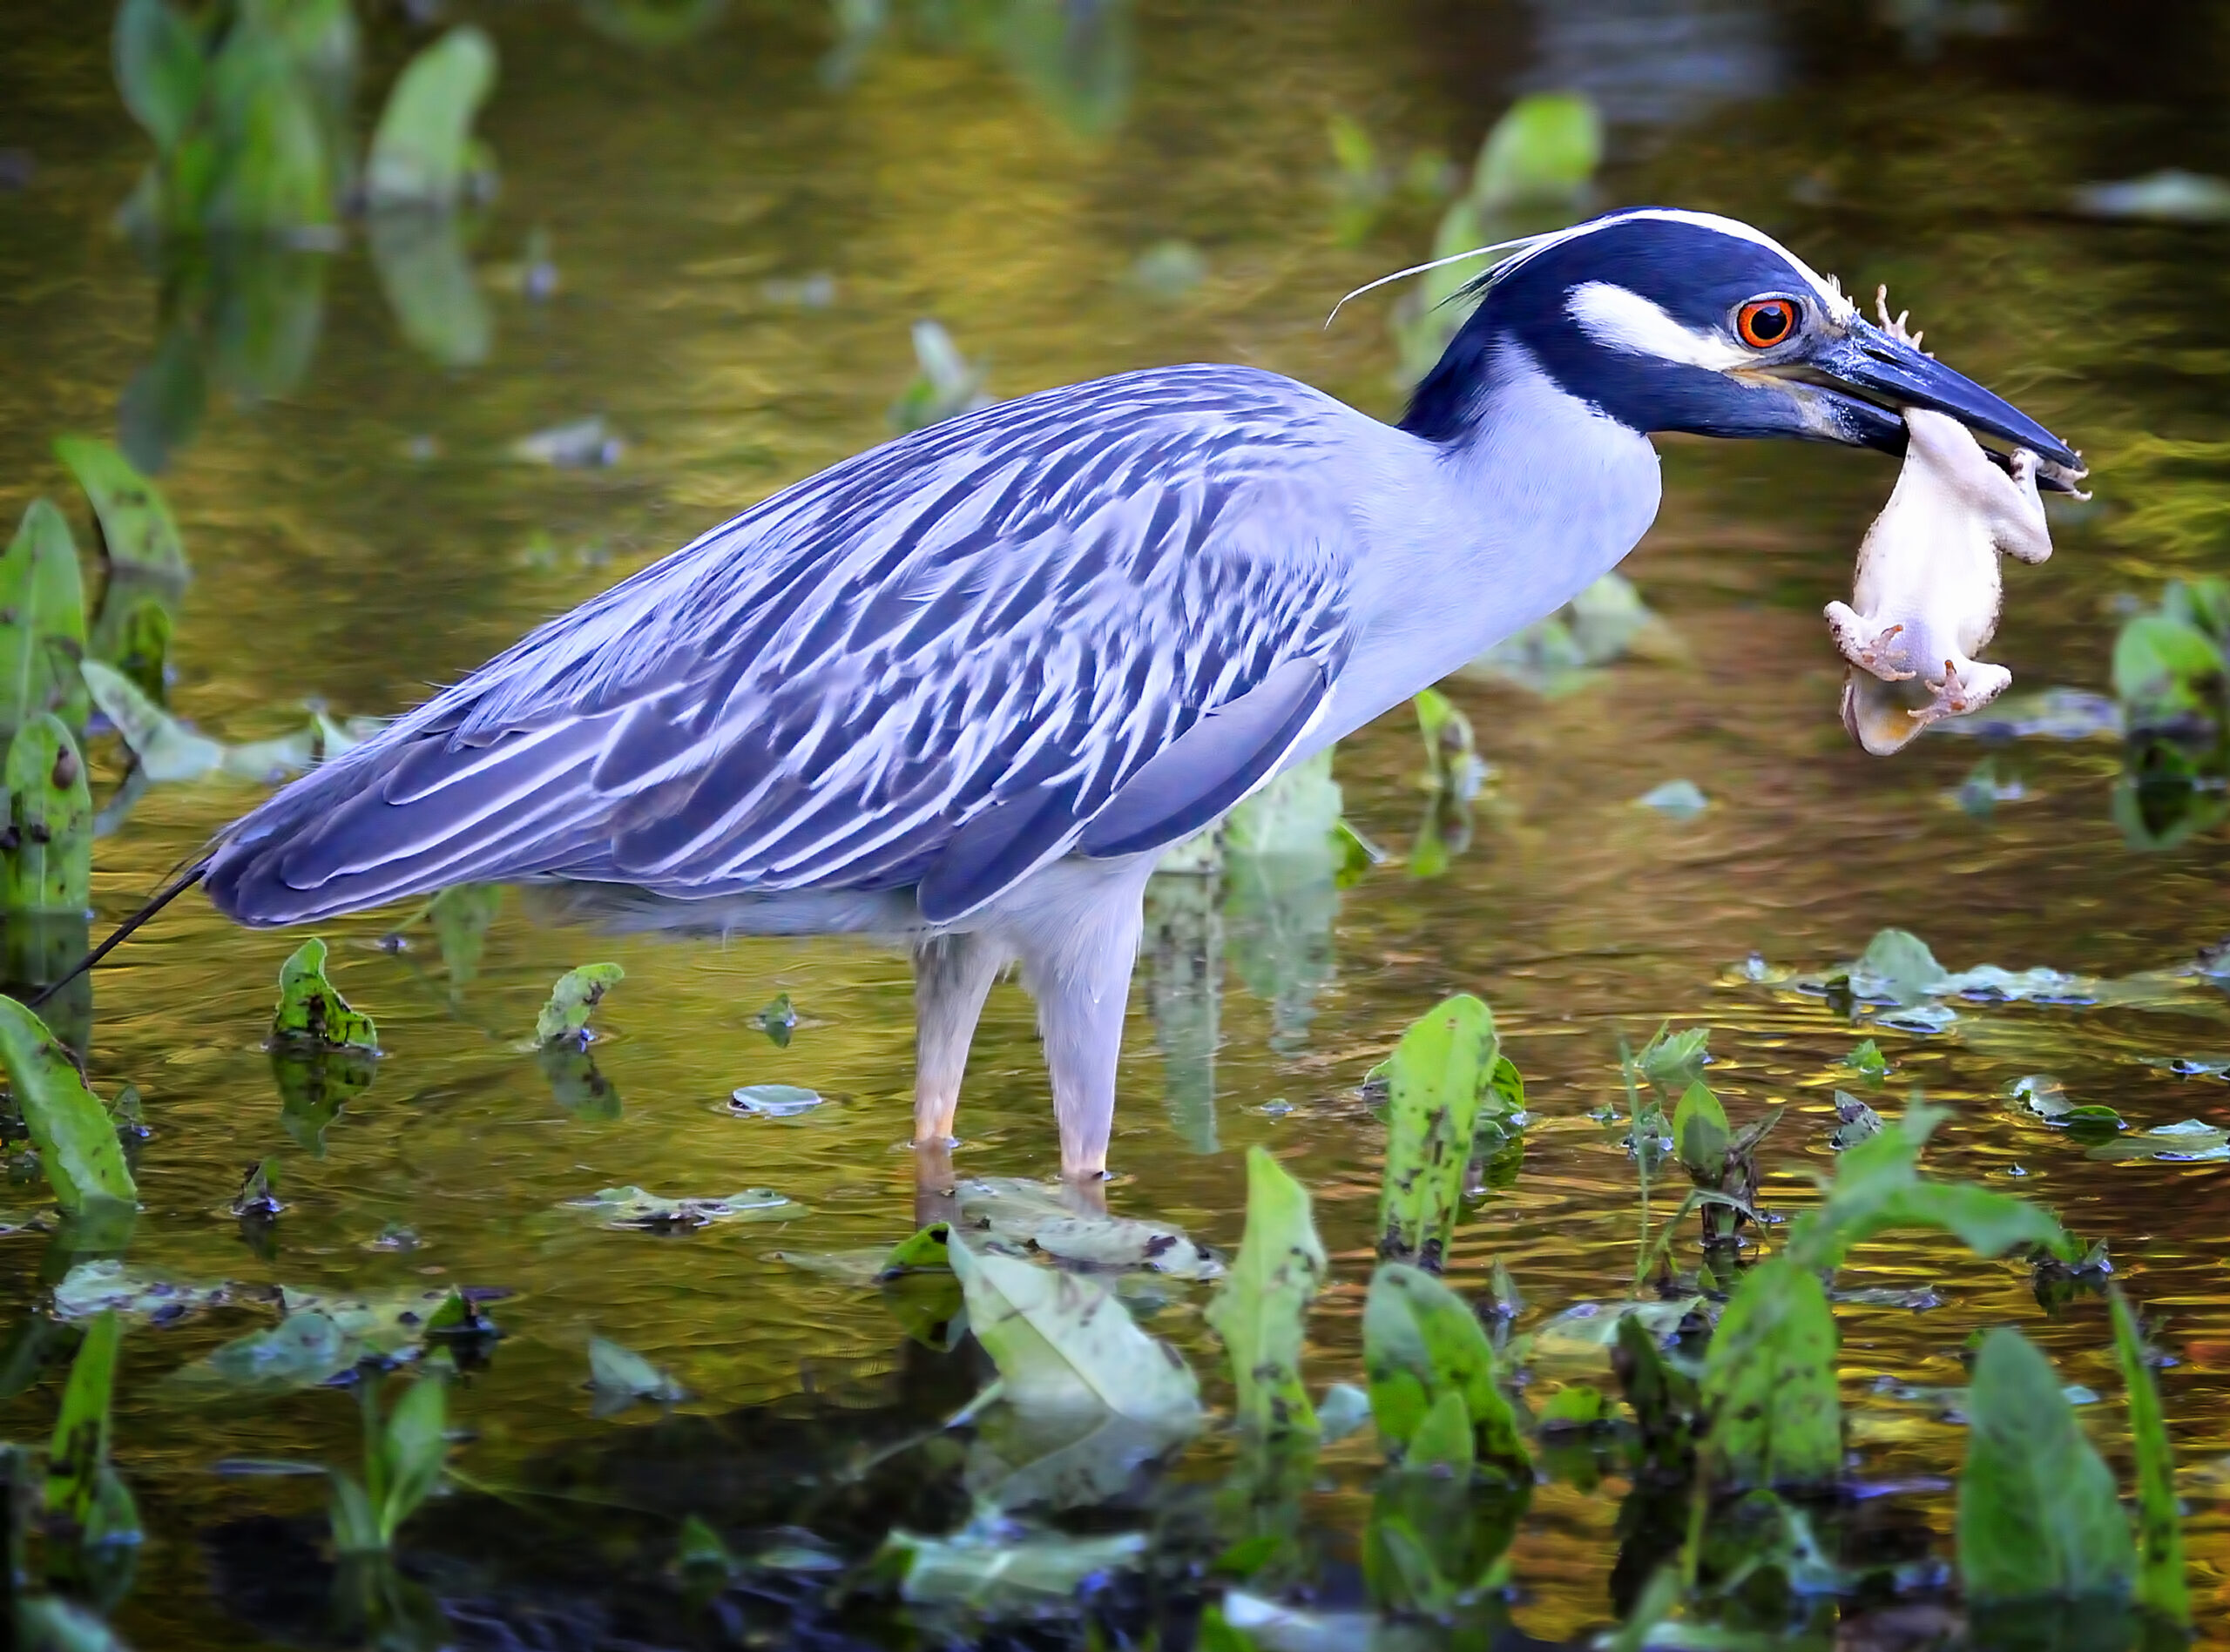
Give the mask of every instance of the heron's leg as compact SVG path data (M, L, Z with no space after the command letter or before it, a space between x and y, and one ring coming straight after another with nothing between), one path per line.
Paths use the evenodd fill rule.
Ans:
M1074 1180L1104 1176L1115 1100L1116 1076L1130 983L1142 930L1140 879L1110 891L1111 895L1067 923L1046 926L1038 934L1017 939L1025 984L1035 996L1060 1139L1063 1177Z
M914 947L917 1054L914 1138L916 1145L940 1146L950 1142L962 1081L973 1035L989 989L1007 957L989 936L971 932L930 935Z

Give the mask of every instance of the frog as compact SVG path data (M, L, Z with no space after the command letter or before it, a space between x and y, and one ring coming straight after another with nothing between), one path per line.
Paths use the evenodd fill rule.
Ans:
M1909 437L1904 464L1890 498L1861 544L1852 603L1830 602L1823 611L1836 646L1850 664L1841 704L1844 725L1864 749L1875 756L1894 753L1933 723L1977 710L1996 699L2012 681L2007 668L1973 657L1994 636L2003 603L2000 554L2041 564L2052 552L2037 480L2038 455L2017 448L2000 465L1958 421L1928 409L1900 409ZM1885 290L1876 293L1882 329L1917 348L1920 334L1906 331L1907 314L1889 316Z

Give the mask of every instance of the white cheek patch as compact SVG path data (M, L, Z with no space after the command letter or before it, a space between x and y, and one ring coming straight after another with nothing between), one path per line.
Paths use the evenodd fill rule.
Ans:
M1720 373L1751 362L1756 354L1718 333L1689 328L1652 300L1628 288L1606 281L1588 281L1571 289L1566 307L1573 320L1598 343L1610 349Z

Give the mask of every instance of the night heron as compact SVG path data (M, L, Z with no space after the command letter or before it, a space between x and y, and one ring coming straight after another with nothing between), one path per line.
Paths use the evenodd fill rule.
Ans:
M861 932L904 938L916 960L917 1142L949 1137L970 1039L994 976L1014 963L1036 999L1066 1176L1103 1172L1144 887L1159 854L1264 784L1572 598L1633 548L1660 502L1653 433L1813 439L1902 453L1902 406L1931 408L2042 457L2048 479L2079 472L2078 455L2017 409L1862 318L1837 287L1755 228L1696 212L1623 211L1524 243L1472 285L1479 303L1394 428L1269 371L1199 365L1144 370L1002 403L899 438L788 488L558 619L241 819L195 867L220 910L250 926L317 920L467 881L558 881L607 912L736 934Z

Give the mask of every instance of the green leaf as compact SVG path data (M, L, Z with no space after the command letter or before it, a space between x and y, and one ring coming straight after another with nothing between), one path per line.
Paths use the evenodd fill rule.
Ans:
M0 563L0 734L10 736L39 711L54 711L74 728L84 726L88 703L78 671L85 653L86 632L82 575L67 521L51 502L43 498L33 500Z
M112 44L114 71L123 103L162 152L175 150L192 120L200 98L205 71L204 54L193 27L165 0L125 0L117 13Z
M104 1201L131 1208L138 1193L105 1106L88 1088L74 1060L35 1013L14 1000L0 997L0 1063L4 1063L16 1105L38 1152L40 1166L63 1210L76 1213Z
M2066 1599L2127 1591L2137 1569L2131 1534L2111 1473L2082 1433L2050 1362L2017 1330L2001 1325L1986 1335L1975 1365L1970 1396L1970 1445L1957 1499L1957 1553L1962 1585L1970 1602L1983 1604L2050 1597Z
M1701 1393L1711 1419L1710 1442L1724 1477L1736 1484L1767 1486L1831 1482L1840 1471L1841 1449L1840 1408L1836 1383L1837 1332L1826 1292L1817 1276L1784 1253L1756 1266L1745 1276L1719 1324L1709 1346Z
M1413 1258L1436 1271L1442 1264L1456 1225L1482 1096L1491 1084L1499 1055L1498 1040L1490 1008L1474 995L1460 995L1449 999L1410 1027L1384 1067L1389 1084L1386 1160L1379 1218L1380 1252L1390 1259Z
M1969 1184L1924 1182L1916 1169L1920 1150L1945 1112L1916 1101L1893 1125L1848 1148L1821 1204L1791 1227L1787 1255L1805 1269L1831 1269L1838 1265L1851 1247L1885 1231L1928 1227L1953 1233L1982 1257L1995 1257L2020 1246L2037 1244L2062 1257L2076 1254L2073 1245L2051 1214L2010 1196Z
M161 596L142 593L135 598L123 581L114 579L104 593L102 608L89 649L91 657L111 663L154 705L166 706L168 691L166 664L175 627L169 608ZM125 604L112 618L111 604Z
M483 30L469 24L455 28L413 57L395 81L371 143L366 176L368 193L375 204L403 204L445 207L456 203L464 188L470 158L472 122L495 83L497 63L494 45Z
M808 1214L807 1207L769 1189L753 1189L723 1197L668 1197L650 1194L636 1185L604 1189L590 1197L568 1202L569 1207L591 1212L607 1227L666 1232L686 1231L725 1221L787 1220Z
M497 884L460 884L440 891L429 904L424 915L432 927L452 996L477 976L489 932L503 901L503 887Z
M1391 1455L1405 1451L1445 1393L1459 1397L1468 1419L1477 1463L1517 1480L1530 1480L1531 1464L1513 1409L1497 1384L1494 1351L1470 1306L1431 1275L1408 1264L1389 1262L1379 1266L1369 1287L1363 1316L1364 1352L1374 1420Z
M1609 1402L1599 1390L1586 1383L1572 1383L1553 1393L1537 1415L1537 1426L1543 1430L1591 1428L1612 1421Z
M24 1652L129 1652L125 1643L93 1610L59 1595L17 1595L12 1607L15 1644Z
M578 1036L585 1031L591 1015L611 988L625 977L623 967L609 962L581 966L569 971L554 984L549 999L537 1015L532 1042L538 1046Z
M397 1530L437 1487L446 1460L446 1383L438 1376L427 1376L413 1381L381 1429L381 1446L382 1496L379 1514L382 1547L390 1546ZM367 1404L376 1404L367 1383Z
M1886 1076L1891 1067L1874 1040L1868 1038L1856 1046L1844 1060L1844 1065L1855 1073L1871 1081L1878 1082Z
M324 941L314 937L305 941L284 963L279 975L280 995L271 1033L275 1041L337 1049L376 1050L376 1028L371 1018L350 1007L324 974L328 954Z
M108 442L81 436L64 436L56 440L53 449L71 473L91 503L99 523L104 553L111 564L159 573L173 580L184 580L190 573L178 526L160 490Z
M87 658L82 664L82 678L94 702L116 727L149 781L186 781L220 773L261 782L280 778L306 769L315 757L313 731L275 739L230 745L195 732L150 699L139 684L109 663Z
M2224 657L2214 641L2194 625L2160 615L2139 615L2125 623L2115 642L2112 669L2115 695L2127 705L2174 702L2188 698L2196 688L2224 673Z
M1828 1136L1829 1146L1836 1151L1844 1151L1882 1133L1885 1126L1880 1114L1861 1099L1838 1089L1834 1094L1838 1120L1838 1126Z
M1635 1071L1657 1089L1668 1095L1697 1081L1708 1055L1709 1028L1697 1027L1671 1035L1662 1027L1634 1059Z
M180 199L172 206L200 228L271 236L333 222L336 178L334 155L312 89L300 74L285 43L252 17L229 30L212 67L208 105L215 118L206 199ZM196 147L190 142L181 158Z
M726 1545L711 1526L693 1514L683 1521L677 1546L677 1564L685 1571L701 1569L732 1574L735 1568L735 1561Z
M1585 188L1602 159L1603 127L1592 101L1580 93L1537 93L1521 98L1498 120L1483 142L1474 172L1471 199L1480 211L1494 212L1526 203L1573 201Z
M883 1258L875 1278L885 1279L912 1272L951 1271L948 1250L950 1229L948 1224L941 1222L927 1225L891 1249Z
M2136 1596L2139 1606L2162 1620L2188 1628L2193 1622L2180 1510L2175 1484L2174 1456L2154 1373L2129 1304L2118 1285L2109 1285L2116 1352L2123 1379L2138 1481L2139 1550Z
M600 1406L613 1399L624 1404L641 1398L662 1404L675 1404L687 1398L685 1389L666 1372L634 1351L602 1337L591 1335L588 1345L591 1383L598 1394Z
M49 1521L58 1520L82 1534L91 1526L101 1480L109 1464L112 1397L122 1326L119 1317L111 1311L98 1315L88 1326L71 1365L49 1453L44 1503Z
M376 1512L363 1488L354 1478L337 1469L329 1471L333 1495L328 1512L335 1550L341 1554L378 1554L386 1547Z
M1309 1196L1265 1148L1256 1144L1248 1150L1246 1224L1240 1251L1206 1311L1207 1321L1224 1342L1232 1364L1239 1422L1265 1435L1296 1431L1314 1433L1318 1424L1301 1375L1306 1314L1328 1270L1328 1259L1314 1225Z
M1722 1175L1732 1134L1724 1109L1710 1089L1699 1079L1691 1082L1682 1095L1672 1118L1672 1134L1679 1159L1693 1177L1715 1181Z
M1191 1426L1200 1407L1194 1377L1178 1353L1143 1332L1109 1288L1091 1278L988 1252L978 1255L955 1233L947 1250L966 1296L970 1327L999 1370L1008 1402L1021 1410L1053 1412L1101 1407L1142 1422Z
M375 274L404 339L440 366L452 369L476 366L487 359L493 342L493 322L481 280L466 254L461 227L454 212L428 211L417 206L383 204L368 213L368 239Z
M84 912L89 900L93 812L84 760L65 724L50 712L38 712L20 727L8 748L4 768L10 829L0 850L0 907L10 912Z

